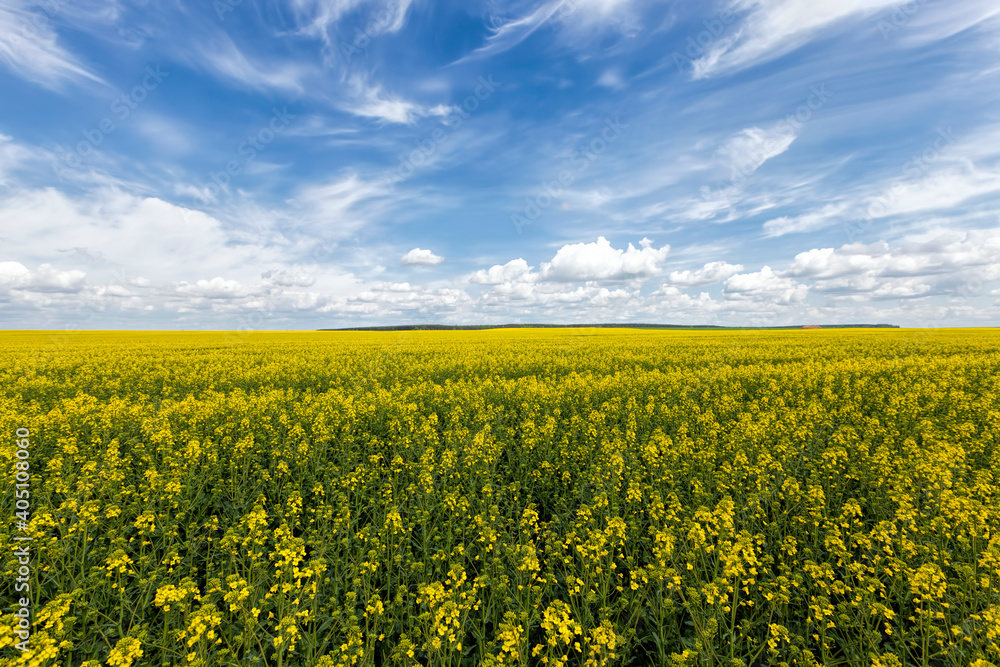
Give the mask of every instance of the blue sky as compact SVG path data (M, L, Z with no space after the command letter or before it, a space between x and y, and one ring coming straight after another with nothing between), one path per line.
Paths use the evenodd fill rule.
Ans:
M634 0L267 0L41 0L0 0L0 328L287 329L406 323L631 322L746 324L888 322L909 326L1000 326L1000 8L994 0L735 0L699 3Z

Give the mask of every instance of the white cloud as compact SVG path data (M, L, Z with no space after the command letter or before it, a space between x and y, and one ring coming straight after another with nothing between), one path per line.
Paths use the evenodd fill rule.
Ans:
M384 90L383 85L370 83L366 74L352 73L345 67L340 67L340 78L344 83L333 100L316 91L328 90L323 81L330 76L318 67L298 61L259 61L247 56L227 35L208 46L197 49L190 60L192 65L209 71L223 78L252 89L301 94L313 94L341 110L365 118L373 118L383 123L412 124L418 117L447 116L455 110L445 105L423 105ZM364 4L364 0L306 0L293 3L301 26L300 34L324 38L328 49L335 52L334 60L341 60L340 45L328 32L331 26ZM371 29L371 35L384 31L395 31L403 26L410 0L398 0L396 9L387 16L382 15L389 11L383 3L371 2L373 22L365 21L358 29ZM292 128L293 133L308 134L309 128Z
M283 287L309 287L316 283L316 277L302 269L287 269L270 270L262 273L261 277L271 284Z
M356 135L360 132L358 128L350 128L334 125L323 116L319 115L310 115L308 116L302 116L295 124L284 131L285 136L312 137L327 137L348 135ZM355 136L348 137L354 140Z
M631 0L573 0L571 4L574 10L581 10L592 15L596 18L606 18L616 13L624 10L631 4Z
M477 270L469 279L470 283L485 285L500 285L505 283L526 282L533 282L539 275L531 273L531 268L523 258L519 258L510 261L503 265L495 265L487 270Z
M615 89L620 89L625 86L625 82L619 69L611 68L604 71L598 79L596 83L600 86Z
M42 264L34 271L30 271L22 263L14 261L2 261L0 265L0 291L8 292L15 290L22 292L49 293L77 293L83 289L86 275L83 271L75 270L62 271L57 269L50 264Z
M730 172L731 178L734 182L740 182L750 176L768 160L785 152L797 137L790 125L784 127L778 126L768 129L753 127L742 130L723 145L719 150L719 155Z
M797 254L788 271L790 275L814 278L833 278L845 275L871 271L879 272L885 268L891 253L889 245L882 240L870 245L859 243L844 245L838 250L833 248L813 249Z
M402 256L400 260L401 264L406 265L437 265L445 261L444 257L435 254L430 250L418 248L414 248Z
M149 111L144 111L133 123L134 128L142 133L151 146L155 146L158 154L174 156L188 154L195 145L196 130L191 126L172 117L159 114ZM250 166L257 164L252 162Z
M9 184L8 175L20 168L32 158L36 156L37 151L33 151L18 143L14 142L13 138L8 135L0 133L0 186L4 186Z
M564 312L567 307L583 313L590 308L604 308L610 306L624 307L639 300L638 292L620 288L614 289L592 284L574 286L561 283L508 282L496 286L480 297L478 305L486 310L508 307L544 309L540 313L549 318L556 312Z
M445 105L425 106L385 92L381 85L370 85L364 77L356 75L350 78L351 96L339 103L343 110L358 116L376 119L384 123L393 123L407 125L413 124L417 118L433 116L445 117L453 113L454 109Z
M970 29L982 24L990 24L994 35L998 26L995 20L1000 13L1000 9L994 0L965 0L960 3L950 3L935 7L925 2L920 2L917 11L913 11L913 5L898 4L896 10L881 17L877 24L878 32L887 40L896 40L908 46L921 46L930 42L947 39L964 32L971 38Z
M660 273L662 264L669 251L669 244L658 249L652 248L652 240L643 239L638 250L630 243L626 250L614 249L608 240L602 236L593 243L568 244L559 249L552 261L542 264L542 279L560 281L615 280L634 278L646 278Z
M235 280L228 280L218 276L209 280L198 280L194 285L183 281L176 284L175 288L177 292L185 295L210 299L234 299L247 296L255 292L252 288L244 285Z
M4 249L11 259L45 261L68 249L87 249L82 252L61 253L60 262L69 261L73 264L103 262L105 272L113 267L123 273L141 273L154 282L177 280L179 271L191 267L221 275L234 270L250 276L261 262L273 265L282 254L279 250L246 243L235 243L233 235L220 220L204 213L177 206L154 197L137 196L115 188L103 188L75 198L53 188L41 189L19 189L7 196L0 196L0 219L21 221L17 236L5 240Z
M324 235L341 237L349 235L377 216L390 190L386 183L362 178L357 173L349 173L328 183L304 186L291 202L294 209L288 214L288 223L315 231L322 231Z
M869 200L866 209L867 215L874 219L893 215L951 208L973 197L1000 192L1000 173L980 169L968 163L959 166L951 166L943 168L915 181L899 181L894 183L881 194Z
M364 4L365 0L291 0L290 4L295 13L302 34L314 37L325 37L329 26L339 21L343 15Z
M759 272L736 274L725 280L723 293L725 297L731 299L747 299L759 301L765 301L778 304L788 304L803 301L808 291L808 286L798 283L793 279L781 276L776 273L768 266L764 266Z
M647 312L656 314L663 313L700 313L703 317L719 311L726 305L713 300L708 293L702 292L696 297L686 293L679 287L665 284L651 294L649 299L651 303L646 307Z
M847 244L838 249L828 248L812 250L797 254L789 269L790 275L824 279L869 272L893 276L912 276L941 274L969 268L994 266L1000 263L1000 230L988 229L963 232L939 231L912 238L894 247L883 241L867 245L860 243Z
M333 182L302 188L288 207L273 212L246 205L220 211L227 221L151 197L139 197L114 187L97 188L85 195L70 196L53 188L41 190L19 187L0 192L0 220L19 220L16 237L4 232L2 260L17 260L0 267L0 307L9 314L12 308L40 309L52 317L79 324L81 307L109 313L153 308L160 318L186 317L204 327L210 322L199 317L256 318L248 323L241 320L211 320L212 325L226 327L269 326L261 322L291 324L281 313L312 312L336 298L347 298L365 288L363 282L330 266L331 242L350 234L368 220L386 187L349 175ZM57 267L42 262L58 257ZM24 268L43 264L34 272ZM125 320L106 320L121 325Z
M549 0L517 18L500 20L483 46L459 61L492 56L512 49L543 27L572 28L563 37L577 46L587 42L579 36L580 27L604 29L610 26L630 26L634 20L628 11L634 0Z
M933 287L925 278L917 277L908 278L879 276L870 272L856 275L815 282L812 288L817 292L822 293L832 299L845 299L859 301L868 301L873 299L908 298L927 295L932 292Z
M737 70L778 57L803 45L816 33L847 18L871 15L880 10L900 4L898 0L730 0L729 11L746 14L740 26L731 29L734 34L719 39L709 47L708 53L694 62L694 74L696 78L704 78Z
M911 237L895 247L883 241L870 244L855 243L833 248L814 249L798 254L786 272L788 276L813 279L813 290L843 297L864 296L872 298L909 297L926 294L953 294L972 291L968 286L1000 277L1000 230L986 229L963 232L945 231L932 232L921 237Z
M360 12L357 28L369 38L387 32L397 32L405 23L412 0L398 0L387 2L380 0L292 0L291 4L296 16L300 34L324 40L327 45L336 47L330 35L332 27L341 22L348 13ZM346 31L353 36L354 29Z
M30 281L31 275L30 271L21 263L12 261L2 261L0 264L0 289L7 290L25 285Z
M741 200L742 192L740 188L732 186L713 191L704 186L700 198L690 197L680 202L681 208L672 214L670 218L682 221L706 220L711 219L722 213L729 212L729 214L716 222L726 222L733 218L733 208ZM669 209L671 204L664 203L647 209L641 212L645 215L649 214L658 215Z
M392 283L384 282L371 285L356 295L348 296L336 296L330 299L328 303L319 308L318 312L374 317L411 316L418 313L439 314L451 312L471 302L471 298L464 290L453 288L430 288L422 286L414 286L407 283Z
M787 234L807 232L825 228L837 223L840 215L847 209L847 205L842 203L825 205L822 209L797 216L784 216L770 220L764 223L763 228L766 237L779 237Z
M393 18L392 23L388 25L385 29L386 32L395 32L401 29L405 23L412 0L397 0L395 12L393 14Z
M42 292L56 292L75 293L82 289L86 275L84 271L76 270L61 271L49 264L42 264L35 272L26 288L31 291Z
M80 59L72 55L59 45L57 36L53 28L56 18L46 11L46 4L27 3L22 0L7 0L0 4L0 62L17 76L51 89L56 89L66 81L88 80L103 83L102 79L78 64Z
M723 261L714 261L706 264L700 269L696 270L672 271L668 278L668 282L672 285L678 285L686 287L707 285L720 282L738 273L744 269L742 264L733 265Z
M276 90L288 93L303 93L307 87L306 80L318 75L314 69L295 62L261 64L253 61L244 54L227 35L218 43L210 47L202 47L193 58L192 64L198 67L205 68L222 77L256 90Z
M492 33L488 38L486 44L461 60L473 58L492 56L503 52L515 47L548 21L560 11L565 11L572 6L570 0L553 0L542 4L530 13L518 18L507 21L494 28Z

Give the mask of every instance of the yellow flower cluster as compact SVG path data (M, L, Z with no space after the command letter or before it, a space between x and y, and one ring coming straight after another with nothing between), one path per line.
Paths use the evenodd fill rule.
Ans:
M171 605L175 603L183 601L189 598L196 601L201 599L198 588L194 581L190 579L185 579L179 587L172 584L166 584L157 589L153 603L156 606L162 608L164 612L170 611Z
M0 431L30 430L31 514L25 527L0 521L0 576L12 583L20 576L15 537L31 536L31 651L14 648L20 621L9 605L0 617L0 663L15 665L257 665L351 667L374 665L605 667L632 665L832 665L996 667L1000 655L1000 330L671 331L514 329L470 332L294 333L5 333L0 343ZM18 446L10 436L0 444L11 499Z
M136 661L143 656L142 644L140 640L134 637L125 637L118 641L108 656L106 664L112 667L130 667Z

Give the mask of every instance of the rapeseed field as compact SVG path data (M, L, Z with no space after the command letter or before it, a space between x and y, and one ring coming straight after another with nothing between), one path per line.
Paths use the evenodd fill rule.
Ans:
M996 667L1000 660L1000 330L663 331L582 329L382 333L235 333L7 332L0 335L0 423L5 517L0 522L1 660L8 665L430 666L797 665ZM30 544L31 648L18 651L17 581L24 544ZM19 527L15 502L21 449L30 451L30 519Z

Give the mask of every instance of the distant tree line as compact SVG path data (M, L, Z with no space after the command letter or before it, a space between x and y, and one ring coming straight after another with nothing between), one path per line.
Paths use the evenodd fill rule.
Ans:
M704 325L655 324L645 323L594 323L592 324L516 324L470 325L418 324L356 327L349 327L326 329L319 329L319 331L409 331L442 330L448 331L461 330L480 330L514 328L625 328L648 329L720 330L769 330L813 328L899 328L899 325L885 324L836 324L769 326L765 327Z

